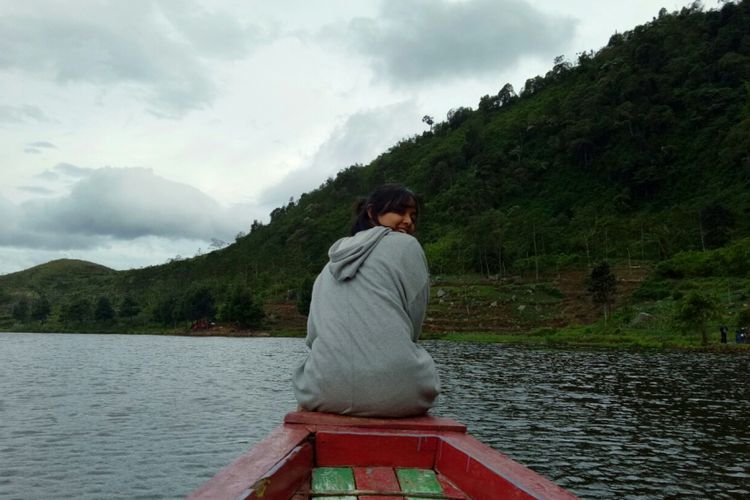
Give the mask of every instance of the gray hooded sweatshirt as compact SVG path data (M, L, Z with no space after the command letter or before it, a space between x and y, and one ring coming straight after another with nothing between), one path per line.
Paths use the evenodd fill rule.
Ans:
M293 382L296 398L303 407L309 410L361 416L400 417L424 414L432 405L439 391L439 382L434 362L429 354L417 344L429 297L429 280L426 260L420 244L414 237L378 226L337 241L329 250L329 261L314 283L307 330L307 344L311 351L303 364L294 371Z

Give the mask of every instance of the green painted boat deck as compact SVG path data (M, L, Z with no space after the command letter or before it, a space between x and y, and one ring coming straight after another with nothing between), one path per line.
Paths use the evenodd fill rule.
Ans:
M430 493L437 494L442 493L442 488L438 481L434 471L421 469L396 469L396 473L403 492L415 494L422 493Z
M359 494L364 496L373 494L372 489L366 492L358 489L356 483L353 469L349 467L320 467L313 469L311 498L347 500L357 500ZM394 470L401 490L397 491L388 490L383 493L390 493L394 496L402 496L408 499L441 498L443 491L434 471L426 469L396 468Z
M353 491L356 490L353 469L346 467L323 467L313 469L312 480L312 493L311 498L321 498L345 500L357 500L357 496L347 495L342 495L330 496L334 493ZM318 492L322 496L315 496Z

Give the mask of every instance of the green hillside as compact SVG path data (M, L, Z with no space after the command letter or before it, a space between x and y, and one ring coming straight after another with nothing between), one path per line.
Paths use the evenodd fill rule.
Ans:
M418 236L424 246L437 286L470 276L476 293L489 280L500 298L488 302L502 304L507 287L521 283L547 283L549 311L542 305L526 311L520 321L503 326L490 318L468 327L475 330L528 331L594 320L596 316L563 313L562 302L579 311L588 299L583 281L592 265L605 259L624 269L660 269L646 281L648 286L675 289L677 278L661 271L676 263L718 254L720 249L748 246L750 231L750 0L742 0L705 13L697 4L673 13L662 9L652 22L612 36L605 48L580 54L573 61L560 56L546 75L530 78L518 93L507 83L496 94L483 96L476 107L455 108L423 134L403 139L368 165L349 166L317 189L272 212L270 224L253 223L247 234L226 248L197 257L143 269L120 272L85 267L56 272L63 264L50 264L0 278L0 327L20 327L12 308L24 297L32 302L43 295L53 306L46 322L55 321L73 296L89 300L90 310L103 296L114 306L128 299L137 302L137 311L122 328L158 324L175 326L190 315L185 305L190 295L194 305L208 294L213 299L213 315L229 320L232 298L249 291L266 305L266 327L303 324L289 309L299 298L303 305L311 280L324 264L329 244L348 232L353 201L387 180L404 183L424 197ZM566 272L578 273L580 290L566 288L555 278ZM621 287L619 305L631 307L636 285ZM704 279L731 273L715 265ZM439 298L434 296L432 317L441 318ZM83 319L74 327L87 328Z
M53 287L59 288L64 292L67 287L74 286L75 281L85 281L91 278L109 276L116 271L101 265L76 259L59 259L27 269L21 272L13 273L2 276L4 285L17 287L24 285L41 289Z
M52 302L58 304L64 302L72 295L83 291L87 293L108 291L112 285L112 279L117 272L102 265L84 261L71 259L59 259L16 273L0 276L0 299L4 299L7 305L9 294L13 291L16 299L24 297L32 300L44 295Z

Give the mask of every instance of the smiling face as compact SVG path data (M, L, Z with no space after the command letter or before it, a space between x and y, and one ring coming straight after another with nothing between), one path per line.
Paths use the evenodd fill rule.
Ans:
M398 184L384 184L371 193L366 200L360 201L356 206L356 219L352 229L352 235L376 226L390 227L392 230L412 235L416 232L416 224L420 211L419 201L412 191Z
M401 232L406 234L413 235L416 228L416 216L417 212L415 207L407 207L404 213L392 212L387 212L377 216L377 225L388 227L395 231Z

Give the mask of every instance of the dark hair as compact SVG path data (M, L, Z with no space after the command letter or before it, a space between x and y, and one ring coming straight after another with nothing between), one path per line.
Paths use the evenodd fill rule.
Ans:
M407 209L414 208L418 216L419 210L419 201L416 195L409 189L399 184L384 184L371 193L368 197L357 202L354 207L356 216L351 232L352 235L364 230L374 227L376 225L370 216L371 211L373 218L388 212L393 212L401 214L405 213Z

